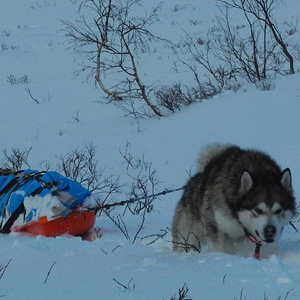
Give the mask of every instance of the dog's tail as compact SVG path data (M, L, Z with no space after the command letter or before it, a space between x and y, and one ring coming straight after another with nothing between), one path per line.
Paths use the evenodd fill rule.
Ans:
M201 151L200 155L198 159L198 165L197 163L198 168L198 172L203 172L206 166L211 160L219 155L227 149L233 146L232 144L224 144L216 143L212 143L203 147Z

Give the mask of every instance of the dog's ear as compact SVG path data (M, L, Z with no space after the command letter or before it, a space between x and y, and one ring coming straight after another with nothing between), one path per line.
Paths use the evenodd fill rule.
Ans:
M240 183L240 190L242 193L246 193L252 188L253 184L253 180L251 175L248 171L244 171L241 176Z
M287 168L282 172L281 177L281 184L287 191L292 192L292 180L291 173L289 168Z

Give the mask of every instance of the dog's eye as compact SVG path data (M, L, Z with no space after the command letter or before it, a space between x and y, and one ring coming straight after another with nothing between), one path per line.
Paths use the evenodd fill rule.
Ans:
M284 211L280 208L276 210L275 213L276 214L278 215L282 213Z
M256 213L260 215L264 214L263 213L263 210L259 208L255 208L254 211Z

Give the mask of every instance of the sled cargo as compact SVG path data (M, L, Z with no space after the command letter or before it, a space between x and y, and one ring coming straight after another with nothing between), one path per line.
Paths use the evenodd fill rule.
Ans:
M0 233L6 233L15 232L31 236L42 235L48 237L60 236L66 234L77 236L82 235L91 230L94 225L96 216L94 212L86 210L87 204L92 199L90 191L86 189L79 183L61 175L55 171L41 172L29 169L27 170L14 172L9 170L0 170Z

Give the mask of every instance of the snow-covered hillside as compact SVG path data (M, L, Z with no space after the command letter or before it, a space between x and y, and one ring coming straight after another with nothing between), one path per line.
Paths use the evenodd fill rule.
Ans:
M28 162L32 168L38 169L46 165L56 170L60 157L76 149L82 149L88 144L95 146L97 159L104 176L120 176L121 183L130 185L131 180L122 155L127 148L134 157L145 159L156 172L159 182L157 191L181 187L195 170L195 165L200 149L209 142L223 142L237 144L243 147L260 149L270 154L284 168L289 166L292 172L295 195L299 200L300 192L299 126L300 98L300 74L277 78L272 91L259 91L248 85L236 93L228 91L202 103L193 105L160 119L138 119L124 118L120 109L112 104L104 104L104 96L92 80L85 82L86 75L73 76L78 67L61 29L61 20L73 21L78 17L77 12L79 1L37 0L11 0L1 2L0 19L0 125L0 154L13 148L24 150L30 149ZM97 218L96 225L101 229L102 237L90 243L74 237L45 238L19 237L13 234L0 236L0 262L5 266L10 262L0 281L0 294L5 299L165 299L178 298L178 290L185 286L191 299L231 300L236 299L259 300L300 299L300 235L290 227L285 230L276 255L260 261L254 259L204 251L200 253L176 253L172 251L170 229L175 206L182 192L174 192L154 201L154 210L146 217L145 227L135 243L127 239L104 214ZM185 31L204 36L208 27L215 23L214 18L218 11L214 0L180 0L164 2L160 11L161 22L153 28L164 37L170 37L178 46ZM141 60L145 79L150 84L158 80L161 85L177 82L189 83L193 75L178 62L173 52L158 44L154 55ZM290 0L281 7L280 18L287 21L300 10L299 0ZM131 238L137 230L136 218L125 215L125 221ZM167 231L167 236L147 246L154 238L140 238ZM122 194L113 196L115 201L125 200ZM9 78L16 78L16 84L8 83ZM178 51L180 58L185 59L184 51ZM29 96L28 89L34 99L38 99L39 105Z

